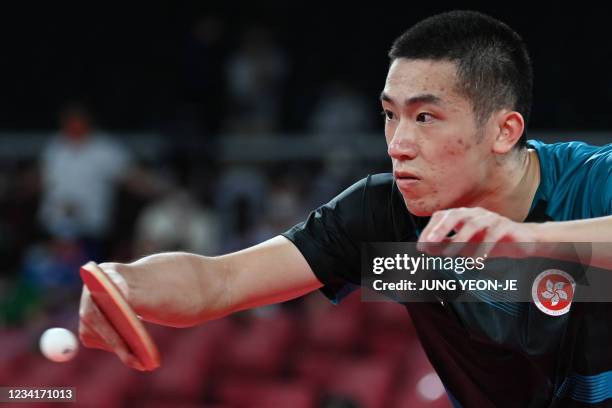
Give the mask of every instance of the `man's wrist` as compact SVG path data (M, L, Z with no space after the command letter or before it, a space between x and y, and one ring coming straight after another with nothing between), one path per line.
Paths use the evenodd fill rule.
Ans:
M556 232L555 230L558 223L554 222L544 222L542 223L532 223L531 228L535 243L540 243L555 242L554 236Z

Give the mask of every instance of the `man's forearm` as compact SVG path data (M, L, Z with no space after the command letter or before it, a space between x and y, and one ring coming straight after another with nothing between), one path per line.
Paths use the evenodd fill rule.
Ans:
M579 253L580 260L593 266L608 269L612 269L612 216L602 217L582 220L555 222L550 222L539 224L534 224L536 236L539 243L582 243L589 244L584 253ZM569 260L568 256L575 257L574 253L566 254L561 251L553 253L544 254L552 257ZM544 244L543 248L547 248Z
M550 222L539 224L537 233L539 242L612 242L612 216L601 217L588 219L570 221L556 222Z
M175 316L161 316L164 321L172 320L176 321L176 326L190 326L204 321L222 317L230 313L230 294L228 288L228 276L229 272L217 258L203 256L181 252L170 252L148 256L126 265L121 271L125 275L130 285L129 290L138 293L128 294L129 298L135 302L133 306L137 313L143 313L142 317L150 321L159 320L159 315L164 309L159 307L159 303L168 305L167 311ZM158 305L153 309L146 303L150 297L146 292L152 287L165 289L161 291L156 291L156 295L164 298L155 300ZM148 310L155 310L155 315L147 316ZM177 300L181 302L177 309Z
M259 244L237 252L216 257L208 257L180 252L164 253L151 255L129 264L102 264L109 270L114 269L127 281L127 301L143 319L160 324L180 327L191 326L209 320L219 318L240 310L286 301L301 296L322 286L299 250L286 237L278 236Z

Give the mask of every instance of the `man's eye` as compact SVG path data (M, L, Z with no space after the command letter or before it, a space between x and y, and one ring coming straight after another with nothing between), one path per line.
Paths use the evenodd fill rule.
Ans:
M416 119L418 123L419 122L428 122L432 120L433 119L433 115L429 113L425 112L423 112L418 114Z
M389 121L394 119L394 113L388 110L383 110L381 113L385 118L388 122Z

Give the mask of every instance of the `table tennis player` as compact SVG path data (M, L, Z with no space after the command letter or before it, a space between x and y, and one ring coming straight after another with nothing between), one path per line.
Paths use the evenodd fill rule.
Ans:
M327 203L311 212L307 219L277 237L238 252L216 257L177 252L152 255L128 264L106 263L99 265L120 288L131 306L143 320L176 327L192 326L246 309L289 300L319 289L335 303L360 284L360 247L363 242L441 242L454 232L450 242L612 242L612 144L598 147L579 142L548 144L526 138L532 99L532 66L523 39L506 24L478 12L454 11L425 18L397 38L389 51L390 65L380 98L385 122L385 136L394 172L366 176ZM502 306L487 303L463 304L433 302L405 304L428 356L456 407L565 407L612 403L612 351L612 308L607 304L577 303L564 315L548 316L529 304ZM138 362L99 312L85 289L81 301L80 339L87 346L101 348L116 353L126 365L137 368ZM612 270L610 252L593 251L589 264ZM510 334L498 336L500 329L511 327Z

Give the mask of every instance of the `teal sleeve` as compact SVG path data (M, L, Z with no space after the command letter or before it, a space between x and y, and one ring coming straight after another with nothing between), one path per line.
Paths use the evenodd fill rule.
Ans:
M601 146L594 146L581 142L546 144L533 140L529 140L529 147L535 148L538 154L542 171L541 184L539 190L548 203L547 214L555 220L559 221L592 218L612 215L612 144Z
M604 212L605 210L606 215L612 215L612 154L608 159L609 164L607 176L606 175L606 180L604 184L605 192L602 197L602 208Z
M597 149L596 153L590 159L593 163L588 168L587 183L592 186L592 192L593 196L592 204L595 215L603 216L612 215L612 143Z

